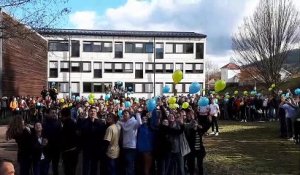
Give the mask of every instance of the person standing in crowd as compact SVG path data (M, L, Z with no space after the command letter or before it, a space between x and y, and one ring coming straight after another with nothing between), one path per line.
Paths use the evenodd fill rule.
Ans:
M213 135L218 136L219 134L218 120L218 116L220 113L219 105L217 104L216 99L211 99L211 102L209 108L210 106L210 111L209 115L211 116L212 120L212 133L209 134ZM216 132L214 131L214 127L216 127Z
M109 175L117 175L118 166L118 162L117 160L119 156L120 150L119 144L120 130L119 126L117 125L116 124L118 120L118 118L115 114L111 113L110 113L107 115L106 122L109 126L106 130L106 132L104 138L105 151L106 155L106 161L105 159L106 165L106 174Z
M287 137L287 133L286 118L286 113L284 105L285 103L285 97L281 97L281 101L279 105L278 116L279 114L280 128L280 136L281 138L285 138Z
M100 161L100 173L101 171L102 173L103 169L104 162L102 162L105 156L104 153L104 137L106 129L106 127L104 123L100 120L98 118L97 114L97 110L95 106L91 106L93 107L90 107L88 112L89 114L88 118L83 121L81 128L81 132L82 142L81 144L83 157L82 162L83 163L82 168L82 174L85 175L96 175L98 170L98 165Z
M69 108L63 108L60 113L61 113L62 123L63 125L61 135L62 140L61 144L61 148L62 154L61 154L63 162L64 172L65 175L74 175L76 174L76 170L78 158L78 136L76 132L77 131L77 127L75 122L71 117L71 112Z
M43 90L41 91L41 95L44 100L46 100L46 98L49 94L49 92L46 86L43 86Z
M52 87L49 91L49 96L51 97L52 101L56 102L57 98L57 93L58 95L57 89L54 87Z
M44 134L43 132L44 137L48 139L48 148L49 160L49 164L51 161L52 165L52 169L53 175L58 175L59 173L58 168L60 157L61 136L61 132L62 128L61 122L58 120L58 116L57 111L55 108L51 108L46 111L46 116L45 121L43 124Z
M31 132L30 128L26 127L25 123L22 117L23 116L18 115L14 117L13 118L13 119L9 125L7 130L6 133L6 140L15 139L16 142L18 147L17 158L17 160L19 164L19 174L22 175L29 175L32 160L31 157L32 154L31 149Z
M136 170L136 152L137 132L138 128L140 127L142 123L141 119L141 115L139 112L135 114L136 118L130 115L130 111L126 109L122 112L123 116L123 120L122 120L117 123L121 126L122 132L122 149L124 168L124 174L127 175L134 175Z
M276 105L277 107L276 102L277 104L276 99L273 95L271 97L270 95L268 106L268 112L269 110L268 115L269 121L275 121L276 113Z
M4 159L0 159L0 175L15 175L15 169L13 164L10 160Z
M48 175L49 166L49 162L47 152L47 148L48 140L45 138L43 138L42 131L43 130L42 125L40 122L36 122L34 126L34 130L32 136L32 151L33 169L33 174L36 175Z
M291 99L292 98L287 98L284 105L283 106L284 110L285 109L286 118L287 134L288 139L292 141L293 139L293 123L294 119L296 116L296 110L295 108L296 106Z
M18 114L19 108L18 102L16 98L17 97L13 97L12 101L10 103L10 110L12 111L13 115L14 115Z
M1 100L1 117L4 118L6 117L7 113L8 104L8 100L7 97L2 97Z

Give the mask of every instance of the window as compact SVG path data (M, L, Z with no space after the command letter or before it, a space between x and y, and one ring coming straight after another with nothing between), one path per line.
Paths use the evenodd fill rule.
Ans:
M58 62L56 61L50 61L49 64L49 77L52 78L57 78L58 76Z
M155 66L156 72L159 73L163 73L164 71L164 64L158 63L156 63Z
M83 92L88 93L92 92L92 83L90 82L83 82Z
M133 63L125 63L124 62L125 66L124 72L129 73L133 73Z
M48 45L48 50L51 51L69 51L69 42L66 40L49 40Z
M152 93L153 91L153 84L151 83L147 83L146 85L145 83L145 88L144 92L147 93Z
M123 71L123 63L113 63L114 65L114 72L118 72L122 73Z
M69 72L69 62L65 62L61 61L60 64L61 69L60 67L61 70L59 71L64 72Z
M82 62L82 72L91 72L91 62Z
M163 59L164 54L164 50L163 47L164 47L163 43L156 43L156 49L155 47L156 51L156 59Z
M120 42L116 43L115 44L115 58L123 58L123 43L118 43Z
M112 69L112 64L114 63L104 63L104 71L109 73L113 72Z
M183 63L176 63L176 70L180 70L183 71Z
M182 93L183 91L183 84L177 84L176 87L178 93Z
M143 84L139 84L137 83L136 82L135 86L134 90L135 88L135 93L142 93L143 91Z
M95 93L99 93L103 92L103 87L102 83L93 83L93 88Z
M173 44L166 44L166 53L173 53Z
M203 59L204 57L204 43L196 43L196 59Z
M145 63L145 68L146 66L145 71L147 73L153 73L154 72L153 69L153 63Z
M72 82L71 85L71 92L74 93L79 93L80 91L80 86L79 82Z
M168 73L173 73L173 71L174 67L172 63L166 63L165 66L165 72Z
M141 78L143 78L143 63L136 63L135 66L135 77L136 79Z
M176 53L183 53L183 44L176 44Z
M195 64L195 68L194 72L197 73L203 73L203 64Z
M94 62L94 78L102 78L102 63L100 62Z
M71 72L80 72L80 62L71 62Z
M134 91L135 86L134 88L134 83L125 82L125 88L127 91L133 91L134 93L135 89ZM130 89L131 87L131 90Z
M62 94L63 93L69 92L69 83L64 82L60 82L59 85L59 90Z
M80 42L77 40L72 40L71 43L71 57L79 57L80 55Z
M189 90L190 84L185 84L185 93L189 93Z
M186 63L185 65L185 69L186 73L193 73L193 64L191 63Z
M170 93L174 92L173 91L173 83L166 83L165 85L169 86L170 88L169 94Z
M103 52L112 52L112 42L103 42Z
M153 53L153 43L146 43L145 45L145 49L146 53Z
M83 44L83 52L100 52L102 51L101 47L102 49L102 44L101 42L93 41L84 41Z
M125 52L128 53L153 53L153 44L152 42L146 43L136 43L126 42L125 45Z
M193 53L193 45L195 44L191 43L186 43L188 44L184 44L184 53L191 54Z

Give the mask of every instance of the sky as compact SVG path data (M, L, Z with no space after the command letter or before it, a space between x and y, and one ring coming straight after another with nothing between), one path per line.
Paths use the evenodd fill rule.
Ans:
M258 4L259 0L69 0L67 5L71 8L71 12L64 21L62 28L113 30L146 30L169 31L188 31L200 33L207 35L207 43L206 58L210 60L219 67L221 67L229 62L235 55L231 49L231 37L237 29L242 23L244 17L250 16L254 11ZM300 0L293 0L296 7L300 12Z

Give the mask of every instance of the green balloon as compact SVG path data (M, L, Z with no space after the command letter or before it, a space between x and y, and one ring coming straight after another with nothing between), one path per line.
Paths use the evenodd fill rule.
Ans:
M218 92L219 92L225 89L226 85L226 82L223 80L219 80L215 82L215 91Z

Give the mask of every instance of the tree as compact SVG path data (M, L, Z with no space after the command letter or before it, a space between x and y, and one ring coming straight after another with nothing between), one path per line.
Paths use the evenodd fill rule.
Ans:
M36 29L51 28L56 25L59 20L65 15L71 11L64 6L69 0L0 0L0 11L2 10L9 15L4 14L0 19L1 23L0 28L2 32L0 32L0 38L13 38L11 37L25 38ZM25 25L28 29L23 29ZM19 22L15 22L15 20Z
M232 41L233 41L232 48L239 58L235 61L241 65L241 71L245 71L255 80L262 83L266 86L268 86L273 83L277 84L281 82L280 74L283 64L294 45L299 42L300 36L299 28L300 24L299 17L299 13L295 8L291 0L260 0L259 4L252 16L244 19L243 25L238 28L238 32L234 34Z

